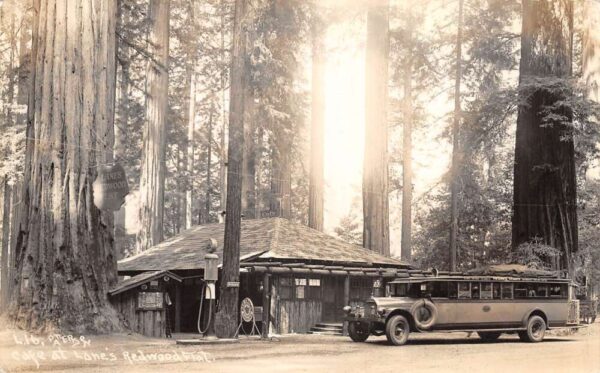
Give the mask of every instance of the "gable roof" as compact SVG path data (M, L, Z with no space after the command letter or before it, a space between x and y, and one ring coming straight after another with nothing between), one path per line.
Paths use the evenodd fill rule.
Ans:
M150 271L139 274L132 277L128 279L121 281L114 287L107 292L113 296L126 291L137 286L141 284L155 279L163 276L167 276L172 279L176 281L181 282L182 278L172 273L167 270L162 270L158 271Z
M290 261L328 263L342 263L347 265L376 266L407 268L411 266L396 259L386 257L371 251L286 219L278 218L241 220L240 261ZM219 256L219 263L222 263L224 228L224 224L207 224L193 227L142 253L118 262L118 271L123 271L175 270L204 269L204 256L208 251L208 244L211 237L217 241L217 249L215 253Z

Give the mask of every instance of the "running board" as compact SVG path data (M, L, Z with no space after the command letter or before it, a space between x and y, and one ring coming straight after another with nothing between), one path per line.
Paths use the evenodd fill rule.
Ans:
M437 329L430 330L425 331L427 332L445 333L464 332L507 332L524 331L528 329L524 327L520 327L518 328L506 328L484 329L479 328L469 329L462 329L440 330L435 330Z

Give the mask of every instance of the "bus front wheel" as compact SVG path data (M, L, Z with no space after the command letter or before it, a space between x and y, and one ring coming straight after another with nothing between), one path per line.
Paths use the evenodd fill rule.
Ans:
M544 337L546 329L546 324L543 318L537 315L534 315L529 318L527 325L527 330L521 331L518 332L520 339L525 342L541 342Z
M405 317L401 315L395 315L388 320L386 324L386 335L388 342L392 344L397 346L405 344L408 338L410 332L410 328L409 323Z

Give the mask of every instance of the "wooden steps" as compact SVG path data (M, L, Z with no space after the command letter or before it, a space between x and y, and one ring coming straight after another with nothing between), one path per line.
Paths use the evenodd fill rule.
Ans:
M326 335L339 336L343 336L343 325L340 323L318 323L310 329L309 334Z

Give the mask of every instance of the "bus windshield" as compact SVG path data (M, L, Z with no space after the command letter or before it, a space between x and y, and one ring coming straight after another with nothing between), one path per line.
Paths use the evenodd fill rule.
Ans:
M419 298L421 293L420 288L421 284L417 283L389 283L388 286L387 297L404 297Z

